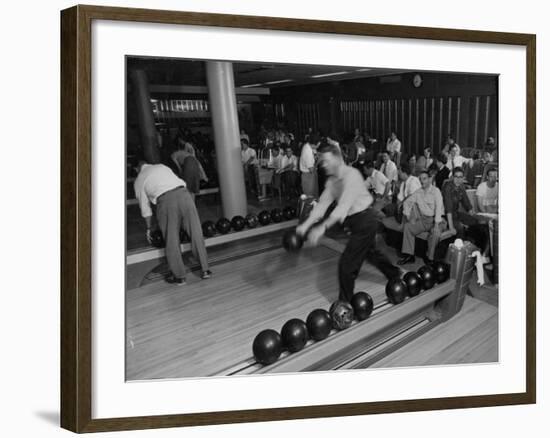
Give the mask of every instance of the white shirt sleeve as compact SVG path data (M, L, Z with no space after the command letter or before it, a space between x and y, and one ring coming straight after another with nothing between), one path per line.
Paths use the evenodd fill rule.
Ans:
M405 196L409 196L416 191L421 188L421 184L418 178L414 177L416 178L411 178L410 181L409 185L406 191Z
M145 186L143 176L141 179L138 174L138 178L135 180L134 185L135 195L139 205L142 217L145 218L152 216L152 211L149 199L145 190Z

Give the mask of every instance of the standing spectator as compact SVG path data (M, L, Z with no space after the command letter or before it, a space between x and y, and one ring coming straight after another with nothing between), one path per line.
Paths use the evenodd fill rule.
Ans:
M244 169L246 179L247 178L251 192L259 199L260 192L259 175L259 165L255 149L249 147L249 142L245 139L241 139L241 154L242 162Z
M301 173L301 178L302 192L307 196L312 196L316 198L318 193L315 156L315 152L318 146L318 141L314 135L310 134L302 148L299 163L299 169Z
M451 180L444 184L442 192L447 220L450 231L456 233L457 237L463 239L465 238L465 226L476 224L478 222L470 215L474 212L463 183L464 179L464 172L462 167L456 167L453 171L453 175ZM460 211L460 205L467 213Z
M386 145L386 150L389 154L392 160L396 162L398 162L401 151L401 143L396 134L393 130L390 136L387 140Z
M240 132L240 139L246 139L250 144L250 140L249 136L244 129L241 129Z
M277 171L280 173L283 190L289 201L293 197L298 195L297 191L298 171L298 158L294 155L291 147L287 146L284 154L281 159L281 168Z
M281 190L281 176L280 171L282 168L282 159L283 157L278 147L273 147L271 150L271 156L268 162L267 167L273 170L272 181L272 188L276 190Z

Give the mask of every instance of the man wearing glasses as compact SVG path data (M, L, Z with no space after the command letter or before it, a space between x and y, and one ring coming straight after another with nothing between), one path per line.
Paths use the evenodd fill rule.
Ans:
M469 226L478 223L472 215L473 209L464 186L464 172L461 166L453 168L453 175L451 180L444 184L442 192L444 206L446 214L449 230L456 233L456 237L464 239L464 225ZM464 211L459 210L461 205Z

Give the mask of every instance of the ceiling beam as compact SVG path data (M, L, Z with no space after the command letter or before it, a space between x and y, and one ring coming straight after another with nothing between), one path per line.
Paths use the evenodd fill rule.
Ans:
M150 92L157 93L170 93L193 94L208 94L208 87L204 86L169 85L152 84L149 86ZM270 89L265 87L253 87L247 88L235 87L235 91L237 95L270 95Z

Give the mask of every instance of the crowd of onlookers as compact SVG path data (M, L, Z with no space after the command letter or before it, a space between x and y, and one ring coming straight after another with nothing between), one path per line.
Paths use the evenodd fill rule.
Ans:
M466 155L450 134L437 151L425 146L421 155L407 153L396 133L392 132L387 141L378 141L358 129L343 141L335 135L325 136L311 129L298 141L292 133L282 129L265 131L253 145L245 132L241 133L242 158L247 184L251 194L261 199L265 192L260 190L260 185L267 185L274 195L278 194L291 199L301 194L317 197L324 185L323 169L317 165L317 150L324 142L338 144L345 163L356 168L362 173L367 187L374 197L374 208L379 211L381 219L389 216L402 226L404 234L401 264L414 261L414 238L423 231L428 233L428 246L427 261L432 260L442 232L446 231L451 235L472 240L481 248L486 255L490 254L488 222L498 213L498 175L497 148L493 138L488 138L482 149L472 148L466 149Z

